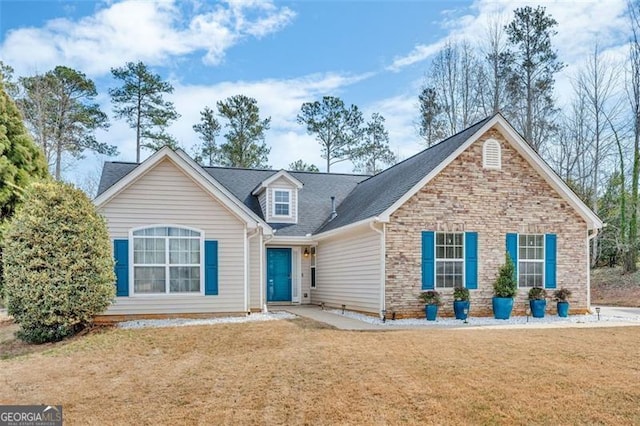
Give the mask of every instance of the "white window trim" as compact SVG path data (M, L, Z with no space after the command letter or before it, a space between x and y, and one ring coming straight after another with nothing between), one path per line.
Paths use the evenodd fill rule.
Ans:
M187 226L174 224L152 224L129 229L128 235L129 247L128 253L129 269L128 273L129 277L129 297L153 297L197 297L205 295L204 266L204 250L205 232L199 229ZM169 287L165 282L165 293L135 293L134 266L134 252L133 233L140 230L153 228L164 227L180 228L200 233L200 292L170 292ZM166 263L162 265L157 265L167 267L168 263L168 259L166 259ZM177 264L171 266L195 266L193 265L181 265ZM168 247L165 253L165 259L168 255ZM168 280L169 276L167 275L164 280ZM142 236L136 236L137 239Z
M462 261L462 288L466 288L465 284L466 282L466 255L465 232L441 232L435 231L434 236L434 289L447 290L455 290L455 284L454 287L441 287L437 285L438 280L437 267L438 262L455 261ZM462 246L463 250L461 259L438 259L437 254L437 234L462 234Z
M542 263L542 267L541 288L546 289L546 284L545 280L546 276L546 234L533 233L529 234L522 233L524 234L516 234L518 243L517 246L518 261L517 270L517 288L528 289L534 288L535 287L523 286L520 285L520 262L529 263ZM542 259L521 259L520 252L520 235L525 236L542 236L542 245L543 255Z
M293 218L293 203L292 190L283 188L273 188L271 192L272 192L272 209L271 213L273 218L285 218L289 219ZM276 192L287 192L289 199L288 205L289 209L289 214L287 215L276 214ZM280 202L277 204L284 204L286 203Z
M499 142L495 139L490 138L486 140L483 144L483 168L486 169L501 170L502 160L501 154L502 148ZM497 149L498 165L487 164L487 149L489 145L497 145Z

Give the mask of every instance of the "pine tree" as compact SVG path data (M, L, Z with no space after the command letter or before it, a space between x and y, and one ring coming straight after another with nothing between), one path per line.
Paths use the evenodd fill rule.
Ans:
M207 106L205 106L204 110L200 112L201 118L200 123L193 125L193 130L200 135L199 136L203 143L197 147L194 152L196 161L201 164L208 166L213 166L219 163L220 150L216 143L216 137L220 134L221 126L219 122L215 117L214 111Z
M339 98L325 95L320 103L319 101L303 103L297 118L298 123L305 125L308 133L315 136L322 147L322 156L326 161L326 171L330 172L331 165L351 159L361 141L363 133L363 116L355 104L346 109L343 101Z
M235 95L217 103L219 114L227 120L225 137L227 141L220 146L220 163L225 166L248 168L262 168L267 167L268 157L270 149L264 141L266 132L270 127L271 118L261 119L256 99L241 95Z
M319 171L318 167L313 164L308 164L303 161L304 160L299 159L289 164L288 168L290 171L311 172L319 172Z
M509 44L508 52L509 60L508 83L507 87L509 98L512 102L508 112L511 119L534 150L539 151L543 143L556 128L554 117L557 111L554 102L554 76L564 66L557 58L557 53L552 47L551 39L556 33L557 21L547 14L544 7L539 6L535 9L527 6L515 10L513 19L505 29Z
M397 157L389 148L389 136L384 124L385 120L383 116L377 113L373 113L370 121L368 121L364 130L364 136L363 141L357 151L353 155L353 159L355 167L355 171L373 175L381 172L385 167L397 163Z
M110 69L113 77L121 82L121 86L108 90L114 105L113 110L117 118L124 118L131 128L136 129L136 162L140 162L140 152L143 147L155 151L166 145L177 147L175 139L166 133L167 127L179 117L172 102L164 100L163 95L173 93L173 87L170 83L163 81L159 75L151 72L143 62L134 63L129 61L124 67Z
M58 66L43 75L23 78L20 81L24 88L24 97L18 101L25 115L25 119L53 169L53 173L56 179L60 181L64 156L68 154L77 159L83 158L84 152L88 150L109 156L117 154L117 147L98 141L95 136L96 130L108 128L109 123L106 115L95 101L97 94L95 83L83 73L65 66Z
M419 101L420 118L419 125L419 135L423 138L427 148L445 138L444 124L442 120L442 116L443 109L439 103L437 97L437 93L435 89L430 87L424 87L418 97Z

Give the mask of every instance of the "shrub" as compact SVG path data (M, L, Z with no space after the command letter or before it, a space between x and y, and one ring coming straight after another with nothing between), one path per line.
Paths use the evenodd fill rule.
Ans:
M568 298L572 295L571 291L565 288L561 288L559 289L554 291L553 295L555 300L559 302L564 302L568 301Z
M497 277L494 283L494 293L496 297L507 298L513 298L517 293L517 282L515 276L515 267L513 261L507 252L505 258L505 264L500 269Z
M429 290L422 292L419 296L419 298L424 304L429 305L437 305L439 306L441 304L440 293L434 290Z
M457 287L454 289L453 298L454 296L454 301L469 301L470 299L470 294L468 288Z
M547 293L545 289L540 287L534 287L529 290L528 295L528 299L531 300L542 300L546 299L547 295Z
M93 316L105 310L115 295L113 261L108 233L104 219L96 212L94 206L82 191L64 183L33 183L25 193L23 204L17 210L5 233L3 260L8 312L20 326L18 337L28 342L39 343L60 340L77 332L91 322Z

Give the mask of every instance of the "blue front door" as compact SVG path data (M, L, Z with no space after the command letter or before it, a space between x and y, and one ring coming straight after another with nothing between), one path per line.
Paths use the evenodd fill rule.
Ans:
M291 248L267 248L267 302L286 301L291 301Z

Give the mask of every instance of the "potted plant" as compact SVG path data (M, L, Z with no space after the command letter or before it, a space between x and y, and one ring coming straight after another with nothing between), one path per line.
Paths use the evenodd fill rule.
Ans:
M494 296L492 302L494 318L499 319L509 319L513 308L513 299L517 292L517 284L515 276L515 267L513 261L507 252L505 258L505 263L500 269L493 285L494 291Z
M468 289L456 287L453 294L454 300L454 307L455 319L466 320L470 307L470 294Z
M571 291L565 288L561 288L554 291L553 295L555 300L557 301L557 311L559 317L568 317L569 305L568 298L572 295Z
M419 297L425 305L425 313L427 321L435 321L437 314L439 305L441 304L440 293L434 290L428 290L421 293Z
M528 296L530 307L533 317L538 318L544 318L546 307L546 300L547 294L545 289L540 287L534 287L529 290Z

